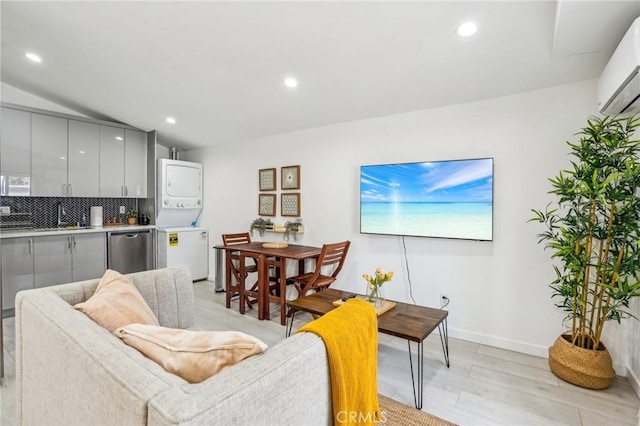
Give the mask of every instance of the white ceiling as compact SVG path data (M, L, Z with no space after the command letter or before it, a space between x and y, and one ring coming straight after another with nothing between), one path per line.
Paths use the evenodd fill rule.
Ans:
M640 12L640 1L560 1L332 2L151 2L1 2L1 81L92 117L121 121L146 130L158 129L163 144L192 148L261 137L323 125L471 101L543 88L598 77L622 35ZM477 22L480 31L470 39L459 39L454 33L456 25L469 19ZM297 77L300 85L294 91L281 84L288 74ZM37 52L44 60L36 65L24 57L26 51ZM178 120L172 127L164 121L169 114Z

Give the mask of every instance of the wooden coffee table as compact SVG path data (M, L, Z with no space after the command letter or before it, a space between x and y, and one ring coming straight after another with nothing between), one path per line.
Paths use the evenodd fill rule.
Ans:
M415 405L417 409L422 409L423 393L423 343L426 338L436 327L439 331L446 366L450 367L449 358L447 318L448 311L404 303L396 302L396 307L378 316L378 331L407 340ZM336 308L332 302L354 294L349 292L329 288L329 289L286 302L290 310L287 320L286 334L287 338L291 333L295 311L302 311L317 315L322 315ZM411 349L411 342L417 342L417 374L414 373ZM416 390L416 378L418 382L418 387Z

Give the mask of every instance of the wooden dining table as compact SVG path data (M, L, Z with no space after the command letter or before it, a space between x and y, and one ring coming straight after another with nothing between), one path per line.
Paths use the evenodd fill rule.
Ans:
M269 285L270 278L267 273L262 280L259 280L258 289L261 300L258 304L259 311L258 315L259 319L270 319L270 301L277 301L280 306L281 325L286 325L286 284L287 276L286 271L287 259L298 260L298 274L305 272L305 259L314 259L319 256L322 249L318 247L290 244L285 247L278 248L264 247L262 242L247 243L228 245L219 245L214 248L225 250L226 263L233 252L245 253L257 255L263 255L268 266L273 266L277 267L278 293L276 296L269 294ZM226 288L229 288L232 277L228 268L225 276L226 284Z

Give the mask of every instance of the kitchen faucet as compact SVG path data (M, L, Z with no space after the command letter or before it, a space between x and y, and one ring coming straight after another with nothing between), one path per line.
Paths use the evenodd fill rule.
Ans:
M58 205L57 226L59 228L68 224L68 222L62 220L66 216L66 212L61 202L59 202Z

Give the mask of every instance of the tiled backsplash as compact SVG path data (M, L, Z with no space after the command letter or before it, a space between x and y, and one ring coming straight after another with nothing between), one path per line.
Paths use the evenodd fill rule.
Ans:
M19 221L19 227L28 227L29 221L34 229L57 227L58 203L61 202L66 212L65 221L74 225L81 221L83 212L86 216L87 225L90 223L90 206L103 206L103 215L105 220L116 217L126 224L126 216L119 213L119 206L125 206L125 211L138 210L138 200L130 198L88 198L66 197L1 197L0 205L11 207L11 215L0 215L0 229L9 229L16 228ZM15 213L26 213L21 216Z

